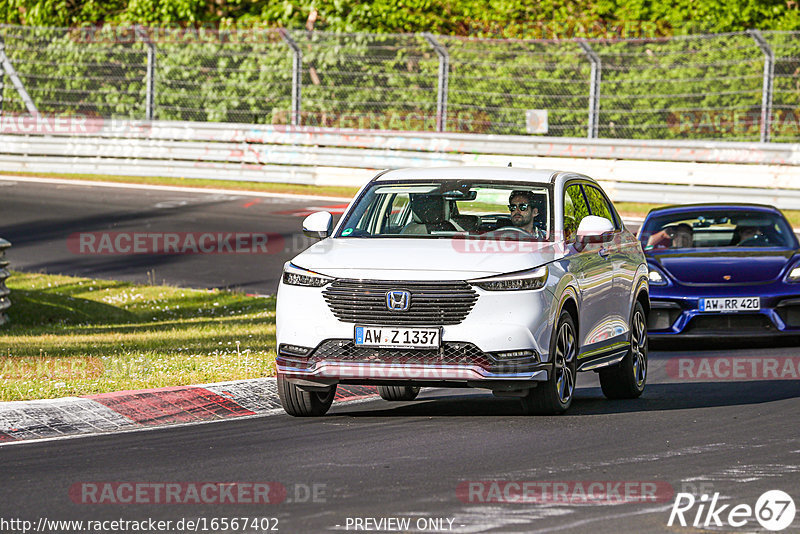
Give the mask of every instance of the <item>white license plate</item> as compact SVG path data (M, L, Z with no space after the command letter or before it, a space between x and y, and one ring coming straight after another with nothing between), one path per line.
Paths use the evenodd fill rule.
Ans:
M760 311L760 297L730 297L728 298L710 298L700 299L699 305L700 311L707 312L720 312L743 311Z
M439 348L441 340L441 330L437 328L411 328L391 327L355 326L355 346L362 346L388 348Z

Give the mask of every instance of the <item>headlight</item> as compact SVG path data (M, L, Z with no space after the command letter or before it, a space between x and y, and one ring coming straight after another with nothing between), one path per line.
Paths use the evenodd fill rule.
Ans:
M470 281L470 283L482 289L490 291L502 291L533 290L542 288L545 284L548 277L548 270L547 265L536 269L524 271L498 276Z
M786 278L787 282L794 283L800 282L800 266L795 266L789 273Z
M666 285L666 281L662 274L657 270L650 268L648 276L651 285Z
M334 279L329 277L298 267L291 263L287 263L284 268L283 277L283 282L288 285L311 287L322 287L330 282Z

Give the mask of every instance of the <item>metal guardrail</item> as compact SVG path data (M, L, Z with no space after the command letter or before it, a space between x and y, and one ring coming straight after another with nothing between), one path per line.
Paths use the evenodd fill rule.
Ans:
M417 132L363 131L249 124L20 117L0 117L0 164L6 171L110 174L335 185L360 185L381 168L475 165L507 165L510 160L515 166L568 169L588 174L607 184L615 198L645 202L672 202L680 198L748 200L760 199L787 209L800 209L800 144L728 143L702 141L654 141Z
M400 132L232 123L219 123L172 121L135 121L108 119L66 118L36 118L0 115L0 134L20 134L28 136L87 137L163 141L234 142L249 145L279 145L393 150L407 150L417 152L596 158L717 163L748 163L772 165L800 165L800 143L717 142L713 141L602 139L427 132ZM6 153L5 147L0 147L0 153Z
M6 287L5 282L9 275L8 269L6 269L9 263L5 258L5 250L11 246L11 243L4 239L0 238L0 325L6 323L8 319L5 312L11 305L11 301L9 297L10 290Z

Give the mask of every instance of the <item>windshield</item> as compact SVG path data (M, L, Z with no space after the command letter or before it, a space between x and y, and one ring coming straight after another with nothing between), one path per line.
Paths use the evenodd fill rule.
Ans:
M548 186L535 184L496 182L477 182L459 181L427 182L376 182L361 196L340 227L337 237L354 238L377 237L428 238L480 236L495 237L505 236L525 240L552 241L551 196Z
M759 211L729 210L700 210L654 217L648 221L642 229L639 236L642 246L646 250L733 247L795 247L796 243L791 228L783 217L774 213Z

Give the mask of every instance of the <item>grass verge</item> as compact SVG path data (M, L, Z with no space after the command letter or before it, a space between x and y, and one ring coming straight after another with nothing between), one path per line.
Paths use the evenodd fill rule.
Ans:
M10 322L0 328L0 401L52 398L124 390L205 383L274 375L275 299L246 296L236 292L213 290L196 290L51 275L14 272L7 282L13 304L8 311Z

